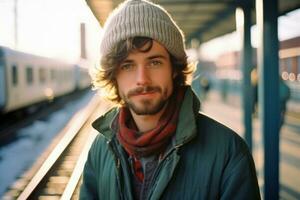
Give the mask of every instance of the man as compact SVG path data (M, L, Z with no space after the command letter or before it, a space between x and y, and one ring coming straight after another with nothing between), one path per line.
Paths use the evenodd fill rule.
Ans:
M246 145L242 139L230 129L202 114L198 113L200 103L186 82L187 75L190 71L187 62L184 46L184 38L182 33L166 11L158 5L142 0L129 0L120 5L110 16L104 27L104 32L100 47L101 51L101 69L95 74L94 81L95 86L104 85L111 93L110 99L117 102L120 106L111 110L92 124L100 133L95 140L90 150L85 166L80 194L80 199L250 199L260 199L254 163Z

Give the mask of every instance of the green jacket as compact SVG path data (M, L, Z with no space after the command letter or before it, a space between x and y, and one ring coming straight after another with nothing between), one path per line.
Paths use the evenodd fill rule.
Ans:
M180 112L179 121L173 141L166 153L164 159L160 161L158 167L155 172L151 188L148 195L148 200L163 199L177 200L189 199L201 199L205 200L212 199L260 199L259 191L254 163L251 155L244 141L234 132L225 126L198 112L199 104L198 100L189 88L185 95ZM129 200L133 198L130 174L130 169L125 152L117 140L114 133L111 128L111 122L118 113L118 109L113 109L95 121L93 125L100 133L95 140L90 150L85 166L83 174L83 181L80 191L80 199L94 199L111 200L124 199Z

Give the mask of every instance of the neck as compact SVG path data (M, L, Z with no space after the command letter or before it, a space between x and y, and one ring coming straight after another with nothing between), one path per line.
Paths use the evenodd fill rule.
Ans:
M155 128L157 125L160 118L167 106L167 103L159 112L153 115L138 115L132 111L130 109L130 111L135 122L139 131L142 132L146 132L151 130Z

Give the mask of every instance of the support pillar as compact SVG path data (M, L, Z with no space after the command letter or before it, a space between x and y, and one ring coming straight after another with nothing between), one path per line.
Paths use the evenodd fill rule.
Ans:
M252 58L251 35L251 5L250 3L245 3L239 7L238 7L236 12L237 22L237 30L240 36L241 40L241 51L240 58L241 62L240 62L242 73L242 100L243 114L244 128L245 126L244 135L245 139L251 152L252 152L252 116L253 94L253 90L251 84L251 72L253 68Z
M258 63L259 85L259 106L261 121L261 128L263 136L264 148L264 200L275 200L279 199L279 119L279 75L278 52L278 25L277 21L278 11L278 0L256 0L256 10L260 44L258 48Z

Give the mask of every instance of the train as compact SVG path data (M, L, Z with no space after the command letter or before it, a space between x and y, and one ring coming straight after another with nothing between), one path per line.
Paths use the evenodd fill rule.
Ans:
M8 48L9 47L0 46L0 113L1 115L28 107L35 104L46 101L51 101L56 98L73 92L77 90L81 90L87 88L91 85L91 80L88 73L88 69L83 67L79 64L72 64L49 58L30 54Z

